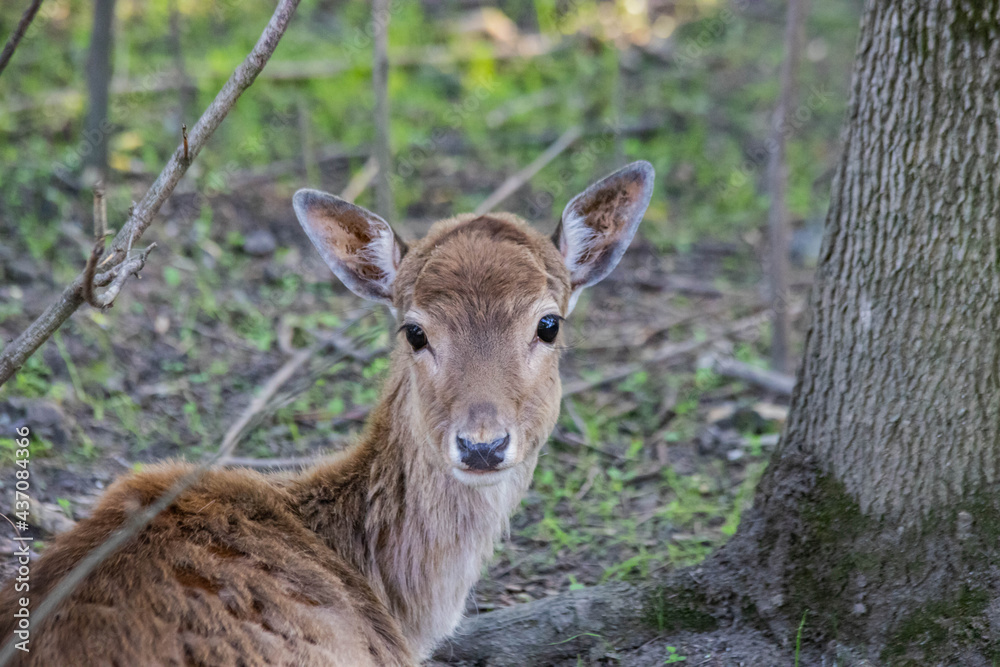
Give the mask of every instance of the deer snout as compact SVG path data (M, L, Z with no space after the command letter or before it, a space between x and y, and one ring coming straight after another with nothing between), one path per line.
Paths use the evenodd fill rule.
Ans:
M510 440L510 434L506 433L502 436L486 441L479 441L461 434L456 435L458 453L462 463L472 470L483 471L495 470L503 463Z

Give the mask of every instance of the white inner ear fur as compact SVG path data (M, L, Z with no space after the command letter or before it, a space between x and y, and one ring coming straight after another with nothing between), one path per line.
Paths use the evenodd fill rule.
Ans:
M598 238L597 233L585 223L584 217L575 210L575 204L582 195L578 195L567 205L562 217L562 236L560 249L565 259L566 265L570 272L571 276L577 275L582 267L581 261L586 252Z
M596 232L586 224L583 217L573 208L577 201L583 195L578 195L567 205L562 217L562 235L560 241L560 251L570 272L571 277L579 274L582 267L581 261L587 251L598 238ZM587 285L581 284L573 288L568 302L566 316L570 315L574 309L580 295Z
M392 295L392 288L402 256L401 251L395 240L395 236L388 224L379 218L369 220L376 234L370 243L360 249L357 253L358 259L379 269L381 273L381 278L375 282L379 289L386 294Z

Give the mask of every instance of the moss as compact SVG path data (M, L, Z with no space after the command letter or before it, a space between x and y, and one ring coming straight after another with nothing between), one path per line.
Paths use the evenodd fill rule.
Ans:
M716 629L718 625L716 618L706 611L707 603L702 597L690 591L676 591L661 588L650 594L643 617L644 623L660 632L686 630L705 632Z
M900 624L888 642L881 656L886 663L896 665L921 664L931 656L921 654L924 648L934 651L947 651L949 646L954 643L964 646L979 644L984 641L985 624L983 615L990 600L989 591L971 587L967 583L953 599L930 602L916 611Z
M838 631L843 629L844 619L851 619L851 601L842 594L850 583L851 577L863 573L876 573L881 564L880 555L864 548L864 541L857 539L873 529L872 520L863 514L857 502L847 492L842 483L830 476L822 475L817 478L810 496L802 503L801 516L803 527L790 556L795 569L790 574L785 610L797 621L805 610L809 610L809 634L814 637L836 637Z

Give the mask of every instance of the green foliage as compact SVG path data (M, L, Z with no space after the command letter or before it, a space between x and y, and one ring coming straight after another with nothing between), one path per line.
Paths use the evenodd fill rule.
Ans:
M667 655L664 661L664 664L672 664L686 661L687 657L683 655L679 654L677 648L673 646L667 646Z
M587 135L543 170L530 187L507 202L512 209L546 219L558 214L568 198L614 165L616 151L652 161L661 175L643 232L659 244L683 247L705 234L725 237L762 226L768 202L761 189L769 121L777 94L776 74L782 55L779 25L751 14L745 4L699 3L695 10L673 11L675 60L669 65L639 51L627 57L620 48L626 41L607 32L608 2L574 2L566 6L547 0L503 5L526 33L537 24L549 38L571 40L567 46L533 58L498 59L498 46L488 38L455 31L453 22L428 15L418 0L394 1L389 42L395 59L416 57L416 66L393 68L390 79L397 204L401 211L427 202L421 176L477 164L494 171L512 171L536 157L545 143L533 139L583 122ZM231 172L301 155L300 109L307 112L315 145L368 146L372 138L369 3L349 0L332 10L319 2L303 2L299 18L285 36L268 68L294 71L296 63L333 65L336 74L287 80L262 77L232 112L198 160L197 188L224 192ZM80 137L89 6L76 0L48 2L0 86L17 111L0 115L0 203L17 214L17 228L33 254L44 257L60 237L59 226L51 223L72 207L86 205L50 186L52 172L76 173L87 141ZM168 4L120 5L114 62L116 79L130 82L132 92L112 95L112 165L156 174L177 143L180 121L176 92L157 88L175 64L169 48ZM794 216L810 218L826 207L813 188L826 177L835 154L858 11L855 0L838 0L811 8L808 35L814 35L803 63L798 108L789 123L789 205ZM274 5L260 0L239 3L217 0L198 4L180 2L181 43L187 72L197 85L200 110L256 40ZM465 188L456 182L443 215L472 207L493 185ZM119 223L131 198L118 192L120 175L109 183L113 223ZM616 140L612 130L620 120L626 126L656 118L654 129ZM437 65L420 63L427 49L444 50ZM449 136L460 137L467 150L453 156ZM599 36L581 49L580 32ZM13 15L0 20L0 29L8 33ZM44 103L42 98L62 89L67 93ZM623 26L634 18L615 9Z

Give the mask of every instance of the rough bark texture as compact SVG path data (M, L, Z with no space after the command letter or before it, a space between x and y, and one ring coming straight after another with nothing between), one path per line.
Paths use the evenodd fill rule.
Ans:
M813 301L814 318L783 443L759 489L754 509L720 559L734 570L744 570L745 603L780 636L791 637L802 614L809 609L806 633L816 639L834 639L883 664L989 664L1000 646L1000 580L993 571L1000 534L1000 340L995 331L1000 315L1000 13L997 2L869 1L861 32L842 161L835 181Z
M641 627L653 609L667 610L666 619L710 613L722 623L762 628L779 643L793 644L805 612L802 641L812 657L802 664L995 666L1000 660L1000 356L1000 74L1000 1L869 0L860 36L842 158L835 183L813 299L814 317L784 438L736 535L729 544L691 573L694 589L675 575L646 585L633 612L623 603L622 592L608 586L585 592L589 606L615 614L614 628ZM571 594L552 600L469 619L459 640L463 645L498 641L492 630L517 635L522 664L548 664L556 642L590 630L588 613L552 631L551 612L573 608ZM461 655L473 664L515 664L466 651ZM567 642L562 655L581 654L580 647ZM616 642L628 644L630 635L612 635Z

